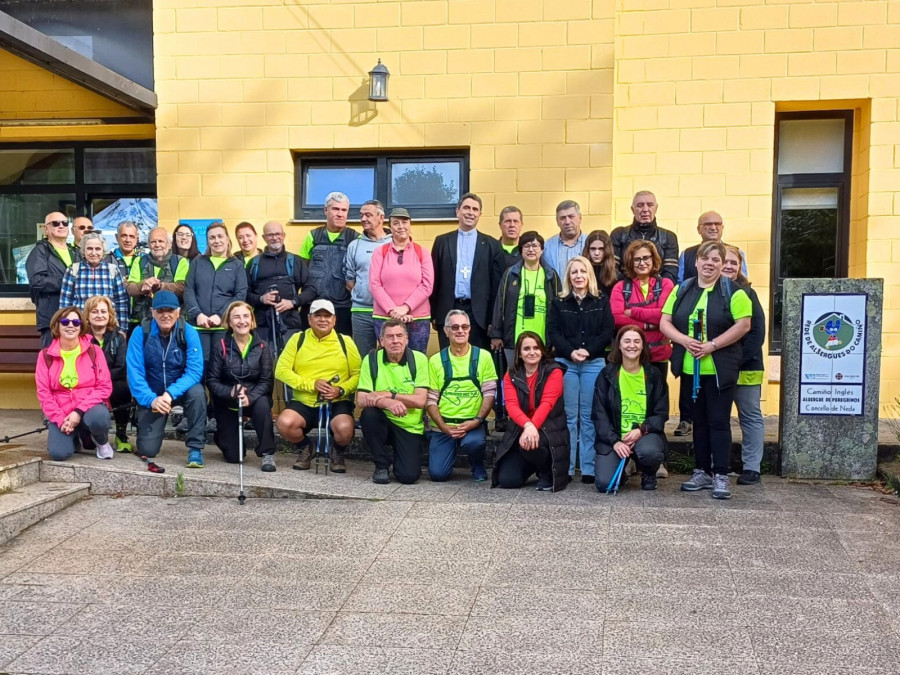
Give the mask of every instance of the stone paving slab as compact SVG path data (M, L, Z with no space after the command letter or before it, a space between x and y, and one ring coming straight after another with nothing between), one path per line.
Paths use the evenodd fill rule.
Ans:
M349 493L338 499L251 499L239 507L232 479L225 481L229 498L96 495L36 525L0 547L0 673L256 673L440 675L553 674L830 675L839 673L894 674L900 655L900 500L864 487L804 484L768 477L761 486L734 488L735 498L726 503L678 491L679 477L662 480L657 493L643 493L633 484L613 498L577 482L558 495L528 489L505 491L474 483L460 470L449 483L393 486L373 500L369 465L351 460L348 475L313 478L287 469L259 480ZM103 463L88 455L71 463L71 469ZM234 468L211 464L207 473L223 476Z

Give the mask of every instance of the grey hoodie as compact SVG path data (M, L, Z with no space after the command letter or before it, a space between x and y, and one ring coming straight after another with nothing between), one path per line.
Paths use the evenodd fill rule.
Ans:
M373 308L374 300L369 287L369 269L373 252L376 248L391 241L391 236L387 235L374 241L363 235L348 244L343 268L345 280L355 282L351 297L353 309L364 308L369 310Z

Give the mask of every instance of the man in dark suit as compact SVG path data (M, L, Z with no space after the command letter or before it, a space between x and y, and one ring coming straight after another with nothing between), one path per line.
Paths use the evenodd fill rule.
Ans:
M476 230L481 215L482 203L481 198L470 192L460 198L456 211L459 224L458 230L435 237L431 255L434 263L434 285L430 301L432 319L442 348L448 347L449 341L443 329L446 315L452 309L461 309L469 315L471 326L469 343L485 349L491 348L487 330L490 322L495 298L504 268L504 256L499 241Z

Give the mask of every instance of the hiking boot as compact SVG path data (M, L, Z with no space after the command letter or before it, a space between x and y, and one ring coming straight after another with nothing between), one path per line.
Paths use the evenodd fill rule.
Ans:
M582 474L581 479L582 484L594 484L595 482L595 476L590 474Z
M178 427L181 423L184 417L184 413L183 406L173 406L170 413L169 418L173 426Z
M505 433L507 426L507 419L495 419L494 424L494 433Z
M298 453L298 456L293 465L293 470L309 470L313 456L312 446L308 439L305 439L304 442L296 445Z
M713 480L713 485L712 498L717 499L730 499L732 495L729 488L729 479L727 475L719 474L715 474Z
M376 469L373 474L373 483L378 484L390 484L390 478L388 469Z
M712 489L713 485L713 480L703 469L695 469L690 479L681 484L681 491L697 491L707 489Z
M692 422L680 421L674 432L674 436L679 437L687 436L692 434Z
M487 473L483 462L479 462L474 464L472 468L472 474L474 482L485 482L487 479Z
M656 473L656 478L668 478L669 475L667 470L665 466L664 465L660 465L660 466Z
M215 433L217 430L217 422L215 418L208 418L206 426L206 432L207 434L211 433Z
M187 464L187 468L203 468L204 464L202 450L198 449L190 449Z
M261 471L266 472L276 472L276 465L275 460L273 454L265 454L262 456L261 467Z
M537 491L553 491L553 484L552 477L545 477L541 476L538 479L535 489Z
M133 447L127 439L127 435L119 436L117 435L115 439L115 451L122 453L129 453L133 452Z
M105 460L112 459L114 455L113 447L108 443L97 445L96 450L96 455L98 459L103 459Z
M190 425L189 421L186 417L182 417L179 422L175 428L175 431L180 433L185 434L190 430Z
M657 476L652 474L645 474L647 473L641 475L641 490L646 491L652 491L657 490Z
M761 481L761 474L758 472L750 470L743 470L737 480L737 485L758 485Z
M334 444L330 450L330 470L334 473L346 473L346 467L344 459L344 454L346 450L346 447L340 447Z

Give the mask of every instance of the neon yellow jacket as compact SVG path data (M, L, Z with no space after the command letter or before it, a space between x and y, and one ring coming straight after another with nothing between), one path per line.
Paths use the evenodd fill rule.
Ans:
M315 381L321 379L329 381L337 374L339 379L334 385L344 388L346 394L338 400L349 400L357 389L360 371L361 359L358 349L349 336L342 336L346 352L342 348L335 330L319 340L311 328L292 336L286 344L278 360L275 370L275 377L294 390L294 398L309 406L318 405ZM302 335L306 335L299 351L297 345Z

